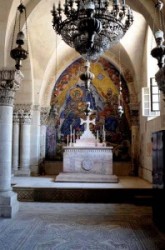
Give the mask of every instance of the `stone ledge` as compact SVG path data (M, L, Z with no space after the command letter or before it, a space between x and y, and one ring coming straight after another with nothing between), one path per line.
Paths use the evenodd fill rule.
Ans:
M85 188L87 189L81 188L38 188L18 187L14 187L14 191L17 192L18 196L18 200L23 202L27 201L34 202L68 202L83 203L81 202L90 203L135 203L137 199L135 198L138 196L143 195L143 203L144 205L145 196L147 196L147 198L146 202L150 204L151 203L153 189L152 191L151 187L150 189L143 188L139 189L139 188L130 189L116 188L118 189L113 188L109 189L102 189L96 188L98 189ZM147 199L150 195L151 199ZM140 202L138 198L138 205L139 203Z
M74 182L97 183L117 183L119 181L117 176L113 175L109 175L93 174L87 173L89 174L81 173L61 173L55 178L55 182Z

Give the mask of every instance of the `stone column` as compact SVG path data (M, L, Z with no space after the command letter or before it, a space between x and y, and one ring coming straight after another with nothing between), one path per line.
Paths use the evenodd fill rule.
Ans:
M23 74L19 71L3 69L4 70L0 70L0 143L0 199L0 217L11 217L18 211L19 205L17 198L17 194L12 191L11 184L11 167L12 161L11 163L12 155L12 131L13 109L13 104L16 90L19 89L20 84L23 78Z
M26 105L27 107L21 110L20 111L20 124L21 122L20 131L20 167L18 173L17 171L17 175L22 176L30 176L30 144L31 130L30 132L31 126L31 112L30 105Z
M15 175L18 170L19 164L19 131L20 133L19 128L19 117L18 112L14 112L13 117L13 136L12 157L12 171L14 174Z
M45 107L41 107L40 120L41 127L40 130L40 162L41 162L45 159L46 149L46 135L47 121L49 113L50 108Z
M131 106L131 138L131 152L132 164L132 168L130 174L130 175L137 176L138 176L139 160L139 127L139 111L137 105L133 106Z
M38 167L40 159L40 106L38 105L34 105L32 109L32 114L31 131L31 165L31 175L35 176L38 175Z

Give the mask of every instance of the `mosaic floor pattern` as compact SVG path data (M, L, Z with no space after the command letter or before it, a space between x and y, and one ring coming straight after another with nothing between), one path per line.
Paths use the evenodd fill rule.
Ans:
M20 209L17 215L12 219L0 219L0 249L3 250L82 250L154 250L156 249L161 250L165 249L165 235L157 230L157 229L152 222L152 210L150 206L139 206L124 204L96 204L48 203L20 202Z

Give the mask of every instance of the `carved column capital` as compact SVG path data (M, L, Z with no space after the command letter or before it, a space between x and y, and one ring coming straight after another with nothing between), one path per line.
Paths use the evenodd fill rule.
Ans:
M14 112L19 114L19 116L22 116L24 113L31 112L32 106L31 104L18 104L14 105Z
M13 123L19 123L19 116L18 112L14 112L13 115Z
M13 106L15 94L16 90L18 90L22 81L23 77L23 74L19 71L12 69L1 69L0 72L0 105L3 106Z
M41 125L46 125L47 123L47 121L50 109L49 107L41 107L41 111L40 118Z
M25 110L21 118L21 123L24 124L30 124L31 122L32 117L31 112L31 111L28 112L26 111Z
M16 104L14 107L14 113L17 113L20 120L22 124L30 124L31 122L32 115L31 112L32 105L30 104Z

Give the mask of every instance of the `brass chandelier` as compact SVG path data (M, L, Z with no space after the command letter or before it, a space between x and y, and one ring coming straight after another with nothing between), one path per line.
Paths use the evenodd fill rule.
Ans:
M57 7L53 6L53 10L51 11L53 18L53 27L56 33L60 35L66 44L75 49L84 59L89 61L96 60L107 50L111 48L114 44L118 43L132 24L133 22L133 12L127 4L126 6L125 0L119 1L121 0L65 0L63 9L60 2Z
M22 1L20 1L20 5L17 8L13 33L11 49L10 53L11 59L12 57L15 61L16 62L15 67L18 70L20 70L22 61L23 60L27 59L28 55L28 42L25 50L22 46L24 45L25 35L27 39L27 21L26 12L26 8L22 3ZM24 33L21 29L21 23L25 22L25 34ZM16 40L17 47L15 49L14 47L15 41L13 40Z

